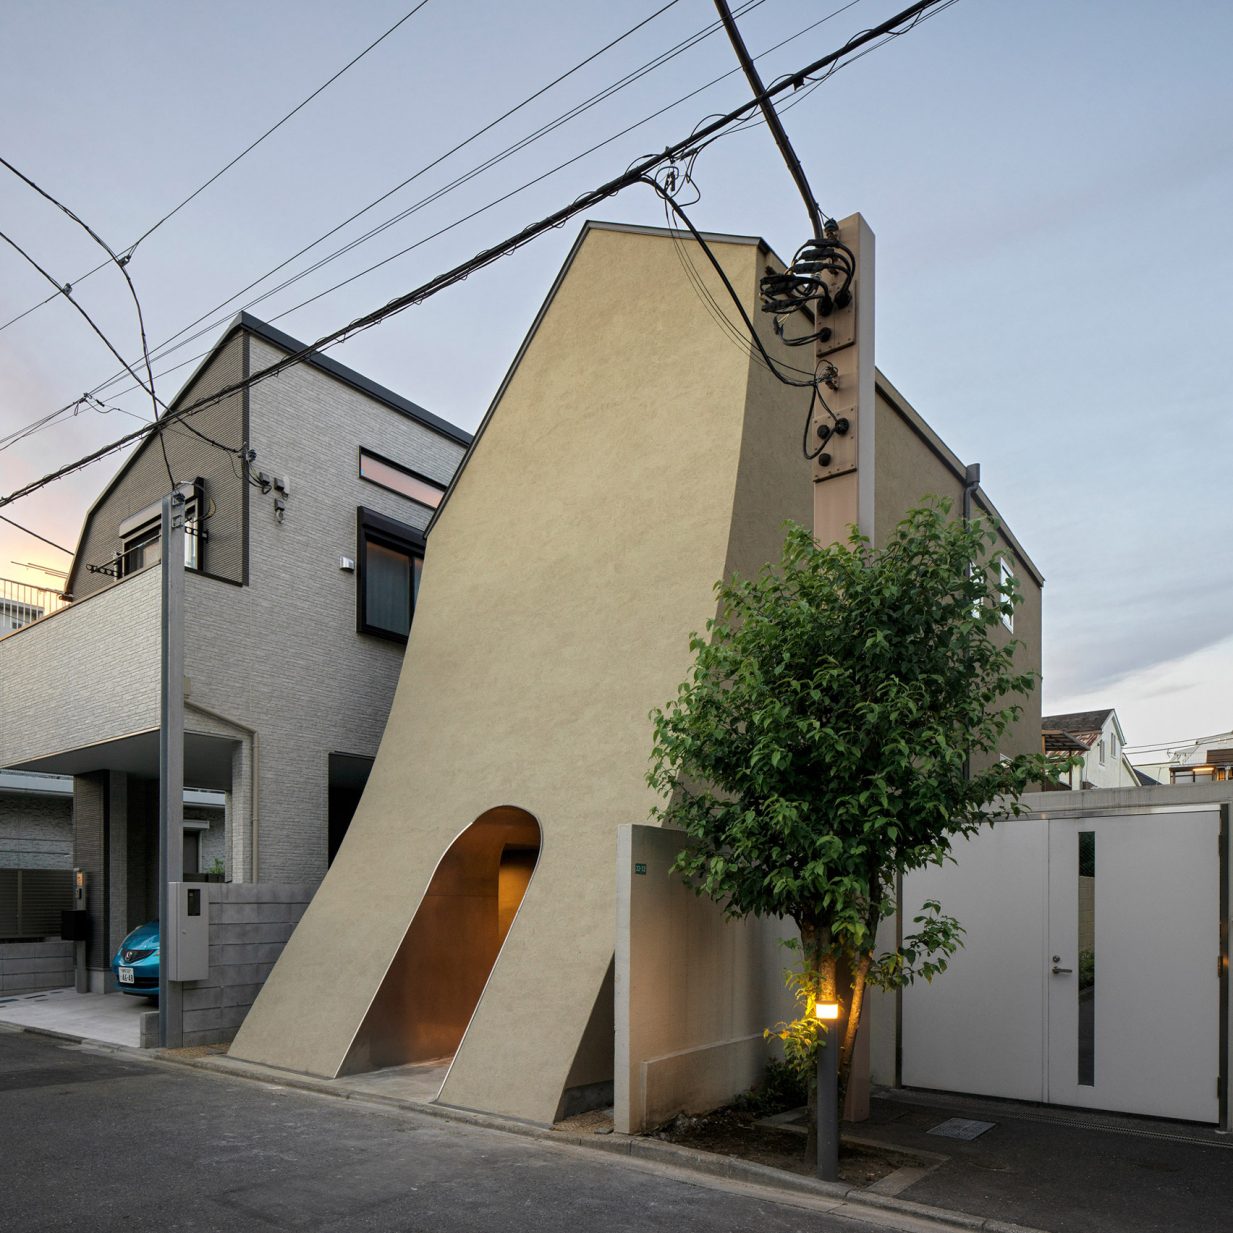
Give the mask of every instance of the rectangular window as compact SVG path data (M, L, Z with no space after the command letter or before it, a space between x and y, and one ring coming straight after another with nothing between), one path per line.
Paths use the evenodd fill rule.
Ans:
M123 578L160 562L162 558L161 541L161 500L121 522L118 528L122 546L116 561L116 577ZM184 561L186 570L201 570L203 557L201 548L205 535L200 512L204 507L204 485L200 479L192 484L181 484L177 488L185 497Z
M1010 567L1004 558L999 560L999 587L1001 598L1005 599L1010 593L1013 586L1014 577ZM1001 620L1007 630L1013 632L1014 624L1013 614L1003 614Z
M1099 742L1098 746L1099 756L1099 764L1104 765L1106 761L1106 748L1104 739L1102 738Z
M439 507L445 491L444 486L401 465L361 448L359 456L359 473L360 477L434 510Z
M411 626L422 566L425 540L422 532L363 507L358 508L357 630L405 643Z
M1095 1038L1095 906L1096 837L1094 830L1078 833L1078 887L1077 922L1078 1070L1077 1083L1082 1086L1094 1086Z

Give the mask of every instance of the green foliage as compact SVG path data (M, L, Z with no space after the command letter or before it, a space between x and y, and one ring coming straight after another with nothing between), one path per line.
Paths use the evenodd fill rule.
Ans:
M760 1116L767 1116L799 1107L806 1102L807 1092L798 1072L793 1067L772 1058L768 1063L762 1082L747 1092L740 1094L732 1103L738 1110Z
M905 936L902 944L896 951L880 954L870 968L867 981L876 987L887 990L905 987L919 977L928 982L947 968L949 958L962 944L963 926L954 918L942 914L940 902L928 899L922 906L922 913L913 918L913 923L919 927L917 932Z
M796 992L809 1013L820 984L841 971L889 988L938 974L960 943L962 929L933 903L915 922L919 927L893 955L873 956L878 922L892 911L895 876L946 860L953 838L972 834L987 821L1021 812L1016 800L1030 785L1054 778L1060 764L1039 754L999 758L1007 731L1022 713L1016 700L1033 690L1035 675L1015 665L1016 647L1002 626L1022 600L1013 574L1001 581L994 528L949 518L949 503L932 498L908 515L881 549L852 530L848 543L819 547L805 528L789 526L782 561L756 577L717 584L718 616L691 643L695 667L672 701L653 714L654 752L648 782L662 797L654 816L691 837L674 866L693 889L722 903L728 916L790 917L800 926L805 949ZM804 1064L815 1054L818 1029L807 1012L795 1025L778 1025L789 1061Z
M225 867L223 859L216 856L207 872L211 875L221 875L225 873Z

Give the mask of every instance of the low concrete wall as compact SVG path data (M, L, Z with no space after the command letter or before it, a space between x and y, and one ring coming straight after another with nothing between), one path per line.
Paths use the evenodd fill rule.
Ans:
M20 942L0 944L0 995L24 993L70 986L74 983L74 966L73 943L60 941L43 941L39 942Z
M244 883L212 883L208 885L210 922L209 979L184 986L184 1044L188 1046L228 1042L233 1038L317 888L312 884Z
M775 1049L762 1035L764 1029L794 1014L794 1004L782 977L792 958L779 941L796 932L790 921L726 921L719 906L694 894L669 868L687 840L681 832L634 824L617 829L617 926L615 979L615 1129L620 1133L639 1133L681 1112L698 1112L719 1106L758 1081Z

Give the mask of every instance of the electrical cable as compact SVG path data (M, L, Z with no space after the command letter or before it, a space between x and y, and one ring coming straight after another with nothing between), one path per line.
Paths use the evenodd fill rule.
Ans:
M412 9L260 136L158 220L124 251L127 259L131 257L139 245L276 131L419 11L429 0L421 0ZM1 324L0 332L58 297L53 295ZM105 267L108 262L102 262L75 280L78 284Z
M4 515L0 513L0 520L54 548L70 556L74 555L73 551L64 547L42 535Z
M460 178L378 226L365 235L351 242L289 279L242 305L241 312L253 307L265 299L320 268L325 264L379 233L425 205L429 204L498 162L510 154L516 152L608 97L673 59L720 29L720 23L713 22L621 78L590 98L570 109L555 120L537 130ZM233 315L233 310L173 346L169 345L221 308L229 304L247 291L252 289L330 236L336 233L360 216L410 183L549 90L624 40L673 6L678 0L669 0L668 4L663 5L649 16L582 60L577 64L465 139L342 222L316 239L293 255L217 305L159 344L154 350L154 356L161 358L215 329ZM12 433L8 438L0 439L0 451L27 435L40 430L60 415L73 409L78 404L69 402L56 413L28 426L28 430L18 430L19 435L15 440ZM374 270L386 262L381 262L311 298L296 305L273 318L277 320L338 289ZM99 394L125 375L123 370L93 387L90 393ZM160 372L162 376L188 365L209 354L208 350ZM736 11L743 15L760 6L766 0L748 0ZM769 50L775 50L806 32L802 31ZM553 169L552 174L578 160L574 159ZM655 118L666 109L662 109L639 123L645 123ZM593 152L605 143L601 143L588 149L581 157ZM472 214L453 225L459 225L476 215ZM626 129L609 140L615 140L630 130ZM441 230L420 243L445 233ZM127 394L133 387L126 387L119 395ZM493 203L494 205L508 199L509 194ZM411 249L402 249L395 257L403 255ZM687 100L692 94L677 100L678 104Z
M763 98L760 107L764 119L796 184L807 210L813 235L822 235L822 219L818 203L785 129L770 99ZM725 0L714 0L715 4L743 71L754 94L761 97L765 94L765 87L745 44L735 20Z
M313 295L295 304L270 318L271 322L275 322L339 290L382 267L473 219L488 210L509 200L514 196L528 189L595 152L607 145L655 119L729 77L736 75L741 70L737 69L728 70L679 98L597 143L520 186L452 222L444 227L421 238L412 244L400 249L379 261ZM620 80L570 111L549 126L544 126L548 130L583 110L587 109L594 101L615 92L615 90L645 74L650 69L661 65L721 28L720 22L714 22L675 46L647 63ZM519 143L475 169L434 194L406 210L402 214L387 222L396 221L426 204L437 199L453 188L465 182L489 166L493 165L509 152L516 152L517 148L523 147L537 136L533 133L530 138L525 138ZM849 2L836 9L822 18L815 21L760 53L756 59L760 59L777 51L820 26L855 5L860 0L849 0ZM360 237L360 241L356 241L317 263L300 274L243 305L243 310L247 310L278 291L283 289L307 274L312 272L357 243L363 241L366 237ZM161 344L155 350L155 355L164 357L180 347L213 330L219 324L229 319L230 313L219 321L214 321L208 326L172 347ZM197 354L187 360L160 371L160 377L187 366L203 358L211 352L207 350ZM742 16L765 1L764 0L750 0L735 11ZM92 393L99 393L124 375L120 373L94 387ZM248 285L247 290L263 281L268 274ZM184 329L190 329L205 317L200 317ZM119 396L128 393L133 387L127 387L119 392ZM7 447L7 443L0 440L0 452ZM40 421L34 431L40 430L45 424ZM67 404L61 411L70 410L73 404ZM386 224L382 224L379 228L374 230L371 235L384 228ZM165 342L173 341L180 335L174 335ZM695 126L696 133L702 122ZM228 303L234 296L221 303ZM291 257L284 265L295 258ZM346 226L345 222L338 227ZM385 198L377 198L378 202ZM301 253L308 250L304 248ZM392 192L397 191L397 187Z
M761 97L757 96L666 148L662 153L647 156L622 174L576 197L573 201L412 290L355 319L238 382L230 383L212 394L169 413L163 418L180 420L272 376L407 309L421 303L546 233L559 227L578 214L635 183L648 181L658 193L659 187L648 174L662 164L677 159L697 144L740 120L761 104ZM872 29L850 38L843 46L798 71L792 80L812 75L939 2L935 0L917 0L911 6ZM151 433L158 425L141 428L0 498L1 508ZM790 86L790 79L768 89L764 94L772 98ZM780 375L780 379L791 385L801 384Z
M711 23L556 117L438 189L242 305L241 312L251 308L336 260L539 140L676 58L719 30L721 23ZM471 135L252 282L212 308L155 348L155 355L161 358L209 333L234 313L232 309L220 320L216 319L180 342L175 340L213 315L429 171L652 20L672 4L666 5ZM737 11L743 15L762 5L766 0L749 0ZM96 394L123 376L121 372L95 388ZM327 295L354 280L354 276L322 292ZM381 262L360 272L361 277L386 263ZM313 301L318 295L286 311L295 311ZM663 113L662 109L638 123L646 123ZM553 168L554 173L577 159ZM671 106L684 102L693 95L687 95ZM592 146L580 158L601 147ZM402 249L393 256L402 256L410 249ZM612 141L630 130L615 134Z

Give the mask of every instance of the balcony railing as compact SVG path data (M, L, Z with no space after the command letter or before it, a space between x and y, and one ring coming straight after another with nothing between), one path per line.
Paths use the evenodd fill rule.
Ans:
M60 611L71 603L59 591L0 577L0 637L19 629L42 617Z

